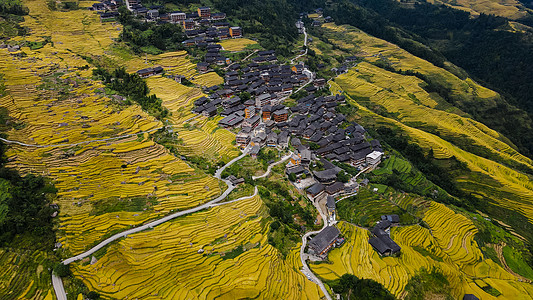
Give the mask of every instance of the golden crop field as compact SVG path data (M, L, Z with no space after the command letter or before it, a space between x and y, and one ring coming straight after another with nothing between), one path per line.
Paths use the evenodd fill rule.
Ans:
M372 112L367 108L359 104L348 96L348 100L359 108L361 113L371 116L377 124L393 125L398 127L424 149L428 151L431 149L436 158L448 158L455 157L460 161L465 163L470 170L485 175L494 180L494 183L486 181L479 183L476 179L464 178L459 179L460 183L467 191L481 195L486 198L503 207L520 212L529 219L533 221L533 185L527 175L521 173L511 168L492 160L481 157L464 150L434 134L415 128L391 118L387 118ZM343 90L336 82L331 82L331 91ZM504 193L493 194L489 192L483 193L488 189L493 189Z
M236 39L225 39L218 43L222 46L224 50L235 52L244 50L248 45L256 45L257 43L258 42L245 38L240 38Z
M317 286L308 280L298 271L301 265L297 248L286 259L282 259L278 251L268 244L267 237L268 224L262 218L263 205L261 199L257 196L249 199L189 215L159 226L150 231L134 234L109 247L106 253L95 264L77 263L74 267L74 273L90 287L97 290L105 297L150 299L154 298L179 299L237 299L248 298L271 299L319 299L321 293ZM235 257L224 258L240 247L240 254Z
M46 260L48 257L47 253L39 251L9 250L0 249L0 264L2 267L0 271L0 299L54 299L54 291L50 285L51 275L46 268Z
M518 1L512 0L499 0L495 1L491 0L456 0L452 1L448 0L431 0L427 2L437 5L444 4L453 8L465 11L475 16L482 14L492 14L494 15L512 19L519 19L528 15L522 4Z
M344 91L354 96L369 98L370 105L379 105L385 108L388 112L397 114L396 119L405 124L424 130L428 128L439 133L443 136L468 140L469 144L476 145L488 149L504 159L516 160L521 163L531 166L531 160L521 154L504 141L500 134L481 123L456 113L435 109L438 104L434 97L421 88L423 81L413 76L402 75L384 70L366 62L362 62L348 72L339 76L335 80Z
M218 122L222 117L218 117L211 119L197 115L192 112L194 100L206 95L199 88L186 87L170 79L158 76L154 76L147 79L148 86L150 87L151 91L163 100L163 105L168 108L172 114L169 118L174 126L175 131L183 142L179 147L181 152L185 155L193 155L206 156L213 159L222 159L227 161L234 157L238 156L239 152L232 143L235 139L235 135L229 131L218 127ZM186 129L186 124L191 125Z
M470 170L484 174L495 181L490 182L467 178L458 178L460 186L474 194L482 196L506 208L519 211L533 221L533 185L526 175L493 160L476 155L454 144L454 141L488 151L499 160L532 166L531 160L516 151L506 138L482 124L473 120L458 109L441 109L434 105L441 100L437 97L424 91L419 85L423 82L414 76L402 75L384 70L366 62L361 62L347 73L340 76L333 81L331 90L335 92L344 91L350 96L357 97L358 103L353 101L363 113L369 115L377 123L397 126L426 150L432 150L436 158L456 158L467 165ZM380 59L386 61L396 70L411 70L445 83L453 92L466 99L477 99L471 101L483 101L487 107L495 106L494 100L498 94L477 84L470 79L462 80L448 71L414 56L394 45L368 35L354 27L325 24L324 27L334 39L347 37L359 46L359 55L369 62L374 62ZM389 113L390 117L384 117L369 110L379 107ZM492 193L491 189L502 193Z
M395 70L411 70L430 77L441 82L446 82L451 90L455 93L467 98L474 98L474 96L483 99L487 106L491 106L492 99L500 96L495 92L482 86L469 79L463 80L445 69L436 66L427 61L415 56L393 44L381 39L372 36L354 27L346 25L338 26L333 23L327 23L322 26L331 36L331 42L350 43L354 44L359 52L351 54L361 57L370 62L374 62L380 59L385 59Z
M479 248L473 238L477 230L472 222L464 216L456 213L441 204L431 202L423 219L429 225L430 230L417 225L393 227L391 231L391 236L402 248L400 257L380 257L368 242L370 233L366 230L344 222L339 223L339 228L347 240L343 246L330 252L329 257L331 264L310 265L313 271L324 279L331 280L337 278L346 273L355 274L360 277L372 279L381 283L393 294L397 297L402 298L406 296L404 290L409 280L413 276L422 268L430 269L435 267L445 275L453 289L450 293L456 298L461 298L464 294L471 293L482 299L497 299L481 289L480 283L488 284L502 293L502 297L508 299L527 299L533 296L533 287L528 283L519 282L518 279L490 259L484 259ZM422 249L430 254L422 253L416 249Z
M168 213L172 210L192 207L207 201L221 193L218 180L195 170L179 159L173 156L163 147L151 141L148 135L138 133L162 127L162 123L145 113L137 105L121 108L115 99L103 93L104 85L91 79L91 70L76 69L88 63L76 54L106 55L120 28L108 23L101 24L96 14L87 10L78 10L71 12L50 12L43 1L27 1L31 12L24 24L37 34L52 36L53 44L34 51L23 47L26 57L16 57L3 50L0 56L0 73L5 75L8 95L0 99L0 104L8 109L11 116L25 126L7 133L9 139L36 145L72 144L64 146L41 148L30 148L13 145L7 153L11 166L20 170L50 176L59 190L57 201L61 208L61 230L58 239L70 253L79 253L111 232L123 230ZM154 61L170 70L192 75L197 74L194 66L185 57L185 52L161 54ZM182 89L183 93L173 94L175 102L187 105L202 95L200 89L184 87L167 78L158 78L176 83L167 88ZM148 81L150 87L166 101L172 111L171 99L166 89L157 87L158 80ZM212 125L203 137L211 142L228 138L222 131L211 135ZM239 151L225 141L221 144L232 147L219 150L221 154L234 155ZM138 203L138 208L122 210L128 203ZM136 62L144 61L139 57L130 59L127 63ZM179 114L176 110L174 120L181 125ZM184 115L190 114L190 106L183 110ZM130 135L119 139L114 137Z
M218 196L224 186L215 178L195 169L171 154L162 146L153 142L148 131L163 127L163 123L148 115L136 105L122 106L120 98L105 94L104 85L92 79L92 69L80 68L89 64L80 55L96 57L111 63L111 67L125 66L130 73L142 68L159 65L165 69L165 75L182 75L198 86L209 86L222 83L223 79L215 73L199 74L184 51L139 57L113 42L120 32L120 26L112 23L101 24L96 13L85 10L63 12L49 11L44 0L27 2L31 12L24 23L33 33L24 40L41 41L43 36L51 36L54 43L37 50L24 47L16 54L0 49L0 72L5 78L8 95L0 99L0 105L7 108L11 117L21 125L7 133L9 139L42 146L62 144L57 146L37 148L12 145L7 152L10 165L23 173L32 172L50 177L59 191L56 201L60 206L58 240L67 255L79 254L114 233L125 230L175 211L197 206ZM281 258L278 251L267 244L261 216L248 228L236 218L234 223L228 222L229 212L214 208L218 215L215 219L231 230L239 225L238 244L235 239L227 242L229 249L245 244L264 245L245 252L243 262L236 264L222 263L216 268L221 272L205 285L206 298L261 294L268 298L277 292L300 296L301 299L318 299L319 290L294 268L299 268L296 249L289 260L290 266ZM188 155L206 155L214 159L230 160L240 152L232 144L234 134L217 126L218 119L210 119L192 114L193 101L204 95L199 87L187 87L165 77L155 76L146 80L152 92L161 98L171 113L168 123L180 139L181 150ZM20 272L19 258L0 253L0 258L7 266L0 275L0 286L16 287L20 296L37 299L52 299L56 296L50 289L49 271L35 265L26 266L27 272ZM249 273L249 279L233 276L234 285L216 285L234 274L241 274L244 269ZM190 256L189 265L210 272L211 265L199 263L195 256ZM175 223L173 230L187 236L185 224ZM16 277L35 272L35 268L49 276ZM249 211L256 214L261 201L256 198ZM184 246L181 256L177 255L172 259L183 259L190 249ZM187 119L194 126L187 130L184 125ZM277 276L281 279L272 283L266 280ZM150 270L140 266L134 273ZM189 295L197 295L198 288L190 290ZM254 280L265 282L261 288ZM27 56L15 56L23 51ZM132 267L118 260L126 268ZM167 287L176 290L173 283Z

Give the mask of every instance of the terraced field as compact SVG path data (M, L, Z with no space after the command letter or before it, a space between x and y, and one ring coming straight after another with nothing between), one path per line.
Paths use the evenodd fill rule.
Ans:
M436 109L438 102L433 99L431 95L421 88L423 81L413 76L401 75L384 70L363 61L357 67L352 69L347 73L340 76L335 80L345 92L353 96L369 98L368 106L379 105L385 108L388 113L395 114L395 119L410 126L434 133L439 133L443 138L451 140L460 139L472 147L477 146L490 151L503 159L515 160L530 166L532 165L530 159L522 155L505 142L503 138L495 131L476 121L458 114Z
M427 2L437 5L443 4L454 8L468 12L475 16L482 14L492 14L494 15L512 19L518 19L528 15L527 10L519 1L509 0L500 0L496 1L486 0L456 0L452 1L448 0L432 0Z
M521 164L528 167L532 166L531 160L517 152L512 144L497 132L472 119L456 108L441 109L442 100L434 94L429 94L419 86L424 83L414 76L402 75L382 69L371 64L379 60L383 61L396 70L411 70L446 83L452 91L461 97L475 99L490 107L493 99L499 95L494 92L480 86L469 79L462 80L451 73L414 56L394 45L368 35L351 27L325 24L326 31L331 35L333 41L346 37L355 41L358 48L358 54L365 60L347 73L340 76L332 83L332 91L342 90L361 108L360 112L372 118L376 124L398 127L426 150L432 150L436 158L456 158L467 165L470 170L490 178L493 182L485 180L482 187L478 178L458 178L460 186L471 193L487 198L501 206L521 213L533 221L533 186L528 176L495 161L504 161L508 164ZM378 114L371 111L381 110L385 113ZM488 191L503 191L498 194ZM484 157L472 153L483 153Z
M332 280L339 277L345 273L355 274L360 277L374 279L382 284L397 297L402 298L406 296L404 290L409 280L413 276L422 268L430 269L435 267L445 275L453 289L451 292L454 298L460 298L466 293L471 293L482 299L497 299L486 292L482 288L490 285L501 293L503 298L510 299L530 299L533 295L533 288L530 284L521 282L517 278L489 259L484 259L479 248L473 238L477 230L471 221L466 217L453 211L438 203L430 202L423 219L429 226L429 230L417 225L391 228L391 236L402 248L400 257L381 257L372 248L368 242L370 235L368 231L344 222L339 223L339 228L347 240L343 246L330 252L329 257L332 264L325 264L311 265L312 270L326 280ZM404 205L410 205L414 203L407 198L402 200Z
M437 187L426 179L423 174L419 171L414 169L409 162L403 159L396 155L390 155L390 157L386 159L379 169L374 170L372 174L380 176L381 175L389 175L394 173L392 172L397 172L401 180L407 184L413 187L419 187L422 194L430 191L430 189L434 189Z
M193 101L205 95L200 89L184 86L170 79L158 76L147 78L148 85L151 91L163 100L163 104L172 114L169 118L183 143L178 145L180 152L185 155L190 155L205 156L211 159L221 159L227 162L238 155L239 152L231 142L235 140L235 135L229 131L224 129L218 128L218 122L222 117L208 118L195 114L191 111L194 106Z
M2 265L0 272L0 298L5 299L10 299L14 298L21 299L53 299L53 290L50 285L51 279L51 275L47 269L50 267L47 263L46 258L46 253L38 251L7 251L0 248L0 265Z
M111 67L125 66L131 72L151 66L162 65L168 75L183 75L195 84L205 87L222 83L222 79L214 73L199 75L184 51L139 58L113 42L120 32L120 26L110 23L101 24L96 14L87 10L68 12L49 12L44 0L28 1L31 13L24 24L37 34L52 37L53 43L35 51L23 46L22 52L12 53L0 48L0 73L4 74L8 95L0 99L0 106L5 106L18 125L6 134L8 139L41 146L61 144L66 145L40 148L13 145L7 153L9 165L25 173L32 172L49 176L58 189L58 203L60 207L58 238L64 257L80 253L108 236L175 211L197 206L220 194L223 184L172 155L162 146L152 141L149 133L162 128L163 123L148 115L136 105L125 106L120 97L106 94L103 84L92 79L91 66L81 55L109 62ZM300 264L297 248L286 258L267 243L268 224L263 217L265 208L258 197L252 200L219 207L183 218L152 231L131 236L97 254L98 262L93 265L82 262L75 267L76 278L83 279L91 289L112 297L167 298L232 298L239 297L320 299L320 290L299 272ZM234 134L217 126L218 118L207 118L190 113L194 100L204 95L199 87L187 87L165 77L155 76L147 79L148 86L172 113L166 123L180 139L179 152L188 155L204 156L214 160L229 160L240 153L232 144ZM21 296L36 299L52 299L50 271L39 266L40 254L36 253L32 258L1 250L0 260L6 267L0 275L0 287L8 287ZM16 279L30 272L37 272L35 276ZM40 36L30 35L27 40L41 40ZM197 253L199 243L205 250L203 255ZM19 272L24 268L29 272Z
M365 107L359 104L348 97L349 101L360 108L360 113L370 115L376 123L387 126L396 126L409 136L418 144L426 150L432 150L436 158L444 159L454 157L465 164L472 171L485 176L490 179L479 183L479 179L466 177L458 178L460 187L476 195L481 196L502 207L517 211L526 216L529 220L533 220L533 186L527 175L521 173L511 168L491 160L476 155L466 151L439 137L425 131L408 126L393 119L381 116L370 111ZM341 87L333 83L332 89L341 91Z
M222 46L224 50L235 52L244 50L247 46L251 45L255 45L259 44L255 41L249 39L243 38L240 38L236 39L225 39L218 43Z
M151 231L132 235L111 246L95 264L81 263L75 266L75 274L83 278L87 285L100 291L105 296L120 298L213 299L229 299L248 298L271 299L319 299L320 292L316 285L307 280L298 270L300 267L297 249L283 261L278 251L268 245L266 233L269 227L262 216L263 204L258 196L250 199L218 207L178 219L155 228Z

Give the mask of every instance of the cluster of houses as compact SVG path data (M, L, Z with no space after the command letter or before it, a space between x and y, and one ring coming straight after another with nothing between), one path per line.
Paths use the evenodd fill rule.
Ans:
M371 231L373 236L369 240L370 245L382 256L390 256L398 254L401 249L399 245L390 238L390 227L399 225L399 219L398 215L382 215L381 219ZM323 259L327 258L327 254L333 247L340 247L344 242L344 238L340 237L340 232L335 226L328 226L309 241L309 246L308 253ZM334 198L330 197L328 200L328 207L331 201L334 203Z
M241 27L231 26L226 20L226 14L222 12L212 12L210 7L199 7L196 11L188 12L175 11L168 13L161 12L161 6L153 6L149 8L143 6L140 0L125 0L126 7L137 16L143 18L147 22L169 23L178 24L182 26L188 39L182 43L188 46L207 44L213 42L217 39L237 38L242 37L243 32ZM117 11L118 7L123 4L122 0L103 0L103 1L92 5L89 9L93 10L98 12L102 21L116 18L119 14Z
M319 16L315 18L313 18L313 21L311 25L314 27L321 27L323 23L328 23L333 22L333 18L330 16L325 16L324 18L323 9L321 8L316 8L313 13L317 14ZM301 13L300 14L300 20L304 17L309 17L309 13L305 12ZM298 28L298 23L297 26Z
M373 237L369 239L370 245L382 256L390 256L399 253L401 249L399 245L390 238L390 227L399 225L399 215L383 215L380 220L372 230Z
M243 128L236 138L236 143L243 148L252 142L258 146L264 145L268 141L270 146L277 146L280 142L287 147L289 132L277 134L271 131L276 128L280 129L285 126L291 111L281 104L285 97L289 96L295 87L302 85L309 78L302 73L303 68L286 65L268 64L260 64L253 60L247 65L233 64L229 66L225 76L225 83L222 87L214 86L205 90L210 94L209 98L203 97L195 101L194 112L210 117L220 114L225 117L219 121L219 125L225 128ZM257 58L276 57L272 51L259 51ZM209 66L208 62L198 63L198 70L205 73ZM247 94L247 99L243 100L240 95ZM280 128L279 124L285 124ZM260 122L262 126L258 128ZM252 141L254 137L258 138Z

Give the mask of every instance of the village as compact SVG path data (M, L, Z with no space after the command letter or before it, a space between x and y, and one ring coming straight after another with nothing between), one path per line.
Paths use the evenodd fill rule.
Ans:
M118 7L123 5L136 16L140 20L146 22L155 22L158 24L168 23L181 25L188 39L181 43L186 46L193 46L204 47L219 40L242 37L242 28L235 26L231 26L226 20L226 14L222 12L212 12L210 7L199 7L196 11L186 12L179 11L167 12L162 12L162 6L152 6L149 8L143 6L141 0L125 0L125 3L120 0L105 0L101 2L93 4L90 9L98 12L100 16L101 21L113 21L119 16Z
M346 105L345 95L329 95L326 79L318 78L302 64L272 64L277 61L274 51L259 51L255 57L229 66L226 71L224 85L210 87L204 90L209 96L195 100L193 112L209 117L222 116L219 126L236 132L235 144L242 149L248 149L249 156L256 158L262 147L270 147L288 153L285 174L296 188L304 192L316 207L326 213L325 223L329 225L312 239L309 244L309 252L316 260L327 259L327 252L336 245L340 246L344 241L337 228L333 226L336 222L336 199L356 195L360 185L368 185L368 180L357 183L357 176L350 177L336 163L346 164L358 170L360 174L375 169L381 161L384 153L379 141L371 137L362 126L354 122L348 122L343 114L338 112L338 105ZM372 230L374 237L368 242L382 255L393 255L399 252L401 248L388 236L390 226L398 225L398 215L387 216ZM299 98L290 108L285 102L290 96L299 91L305 91L306 96ZM198 65L198 71L206 71L207 62Z
M145 8L139 0L126 0L125 4L128 9L147 22L167 22L181 25L188 39L182 42L186 47L197 47L206 51L201 61L196 64L199 74L213 72L213 66L222 67L225 84L202 88L207 95L194 101L193 113L207 117L222 116L218 126L235 132L235 145L256 159L262 147L270 147L286 154L285 175L296 188L304 193L323 216L324 228L309 241L307 253L310 260L327 260L327 254L332 248L340 246L345 242L336 226L336 202L357 194L360 187L368 185L368 179L358 180L359 175L372 171L382 162L384 152L378 139L373 139L361 125L347 120L345 115L339 112L339 107L347 105L343 94L330 95L327 79L319 78L302 63L279 63L274 50L255 51L243 60L234 63L222 54L223 47L215 42L222 39L242 37L243 33L241 27L233 27L225 20L226 14L211 12L210 7L200 7L195 12L182 12L160 13L157 7ZM398 215L383 215L371 231L370 245L382 256L398 255L401 249L390 237L390 227L399 225ZM120 0L112 0L94 4L92 9L98 11L102 19L116 17ZM165 70L160 65L136 71L142 78L164 74ZM333 71L338 75L343 73L356 61L356 57L347 57L344 64ZM320 20L314 19L311 26L318 27L324 22L332 22L330 17L322 17L322 11L317 9ZM359 173L349 176L341 165L353 167ZM302 19L295 24L301 34L306 33ZM245 182L242 178L230 177L226 178L236 185ZM179 82L185 78L176 75L175 80Z

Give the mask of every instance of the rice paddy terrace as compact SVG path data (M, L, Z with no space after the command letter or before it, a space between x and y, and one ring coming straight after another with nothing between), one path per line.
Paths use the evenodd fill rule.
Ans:
M12 42L41 41L51 36L51 42L38 49L23 48L16 54L1 48L0 71L4 76L7 93L0 101L19 126L7 132L7 139L41 147L28 147L12 144L8 152L9 165L25 173L31 172L48 176L59 190L57 202L60 206L58 238L63 258L79 254L111 235L166 215L173 211L195 207L216 197L226 188L225 184L195 168L173 155L164 147L152 141L151 134L163 128L171 128L180 139L179 152L183 155L195 155L214 160L227 161L241 153L231 144L234 134L217 126L218 119L191 114L193 101L204 95L199 87L219 84L224 81L216 73L198 74L184 51L139 57L114 42L122 29L116 23L101 23L97 15L89 10L50 11L44 0L23 2L31 11L22 24L30 29L30 36L15 38ZM238 297L319 299L321 294L317 286L299 272L298 247L287 259L265 241L268 224L264 218L265 206L258 196L248 201L237 202L181 218L151 231L132 235L96 253L97 263L82 261L73 266L75 276L105 297L128 298L226 299ZM164 124L141 110L137 105L123 106L121 97L106 93L105 85L92 79L92 66L87 57L113 67L124 66L130 72L156 65L164 67L167 74L184 76L196 86L185 86L165 77L155 76L146 80L151 92L161 98L171 114ZM54 299L48 266L41 264L43 254L1 251L0 260L5 267L0 275L0 289L10 289L9 298ZM81 1L79 6L91 6L93 1ZM201 247L205 254L197 253ZM67 285L67 291L74 291Z
M193 101L205 95L199 87L221 84L224 80L214 73L199 74L185 51L139 57L115 41L122 29L115 22L101 23L96 14L87 10L49 11L45 0L24 0L31 13L22 25L30 29L29 36L13 38L12 42L41 42L50 36L51 42L38 49L26 47L15 53L0 48L0 73L4 75L7 95L0 99L0 106L6 107L17 126L6 134L8 139L42 147L28 147L12 144L7 153L10 168L49 176L58 189L57 202L60 206L58 238L63 258L79 254L111 235L177 211L195 207L216 197L226 188L225 184L172 154L150 137L156 130L171 130L179 137L178 149L179 155L200 157L212 161L229 161L240 153L232 144L235 134L217 126L218 119L192 114ZM132 234L109 245L92 256L70 265L75 277L104 298L131 299L227 299L248 298L271 299L321 299L321 289L302 274L298 246L285 258L268 243L269 223L264 202L256 196L249 199L226 204L175 219L148 231ZM533 220L532 187L526 175L493 160L473 154L448 140L459 137L502 160L531 167L532 161L517 152L504 137L455 108L442 108L442 100L421 88L422 80L375 67L372 62L385 58L396 68L409 69L445 80L455 92L490 103L498 95L468 79L462 80L451 73L423 61L392 45L351 28L326 25L332 35L347 37L336 41L345 49L360 50L367 61L331 82L331 91L344 90L349 100L379 123L398 126L441 159L454 156L473 170L493 179L492 187L511 197L494 197L486 188L478 191L479 182L464 177L465 186L492 199L501 206L517 210ZM533 287L483 255L473 238L477 230L469 217L439 204L408 197L396 200L398 206L420 205L426 209L420 216L430 228L413 225L392 229L392 237L403 248L401 257L379 257L368 243L368 232L343 221L338 225L347 240L346 245L330 253L331 264L310 265L315 273L328 281L348 273L378 281L397 297L404 298L406 282L422 267L438 267L452 284L455 298L469 292L492 299L485 291L492 287L507 298L524 299L533 297ZM138 105L124 106L121 97L109 94L102 83L91 78L93 65L88 58L112 68L123 66L130 72L153 66L162 66L167 74L185 76L194 86L185 86L168 77L155 76L145 79L151 91L172 114L163 122L143 112ZM10 288L11 294L0 294L9 298L53 299L48 266L43 262L46 254L0 251L0 264L9 266L0 272L0 290ZM239 51L256 42L229 40L221 43L227 51ZM369 110L373 104L395 114L394 118L384 117ZM409 169L409 165L399 159L389 163L391 169ZM421 175L413 173L410 183L431 186ZM80 1L80 7L89 7L94 1ZM69 297L79 297L68 284Z
M325 29L331 41L340 45L350 40L354 41L349 51L364 59L346 73L338 76L331 85L331 91L344 91L354 104L361 108L361 114L369 114L376 124L398 127L426 150L432 149L434 157L444 159L454 157L467 165L470 170L485 177L483 184L477 179L466 176L457 179L460 186L471 193L485 197L503 207L519 212L533 221L533 187L529 176L512 167L522 165L531 170L532 160L516 151L515 146L502 135L479 122L457 108L445 104L437 93L428 93L423 87L427 84L416 76L405 75L406 71L416 72L445 84L456 95L470 101L481 102L488 107L495 105L493 100L500 95L479 85L469 78L461 79L447 70L435 66L417 57L394 45L366 34L352 27L325 24ZM387 64L389 70L377 66L383 63Z
M491 14L511 19L517 19L526 17L531 10L526 8L523 4L518 1L510 0L491 1L489 0L461 0L457 1L443 0L433 0L427 2L437 5L444 4L456 9L462 10L470 13L473 15L477 16L481 14Z
M381 257L372 248L368 242L370 231L342 221L338 227L347 239L346 246L333 250L328 256L332 264L311 264L311 269L319 276L326 280L332 280L346 273L356 274L363 278L373 279L381 283L396 297L402 298L406 296L404 291L409 279L422 268L430 269L435 268L444 274L450 283L451 295L458 300L465 294L473 294L482 299L497 299L494 295L488 292L491 288L496 289L504 299L531 299L533 292L532 285L513 275L492 260L484 258L474 236L478 231L468 216L455 212L441 204L412 197L401 196L395 198L396 204L405 209L411 205L425 207L421 216L428 228L416 225L392 227L391 236L401 247L402 254L398 257Z
M320 299L320 292L317 286L308 280L297 270L301 268L297 250L293 251L285 260L281 259L278 251L268 244L266 234L269 224L262 217L263 204L258 196L254 198L214 208L211 210L184 217L155 228L151 231L132 235L109 247L106 254L94 264L84 263L76 264L74 273L84 278L89 285L104 295L116 298L169 299L235 299L250 298L273 299Z

